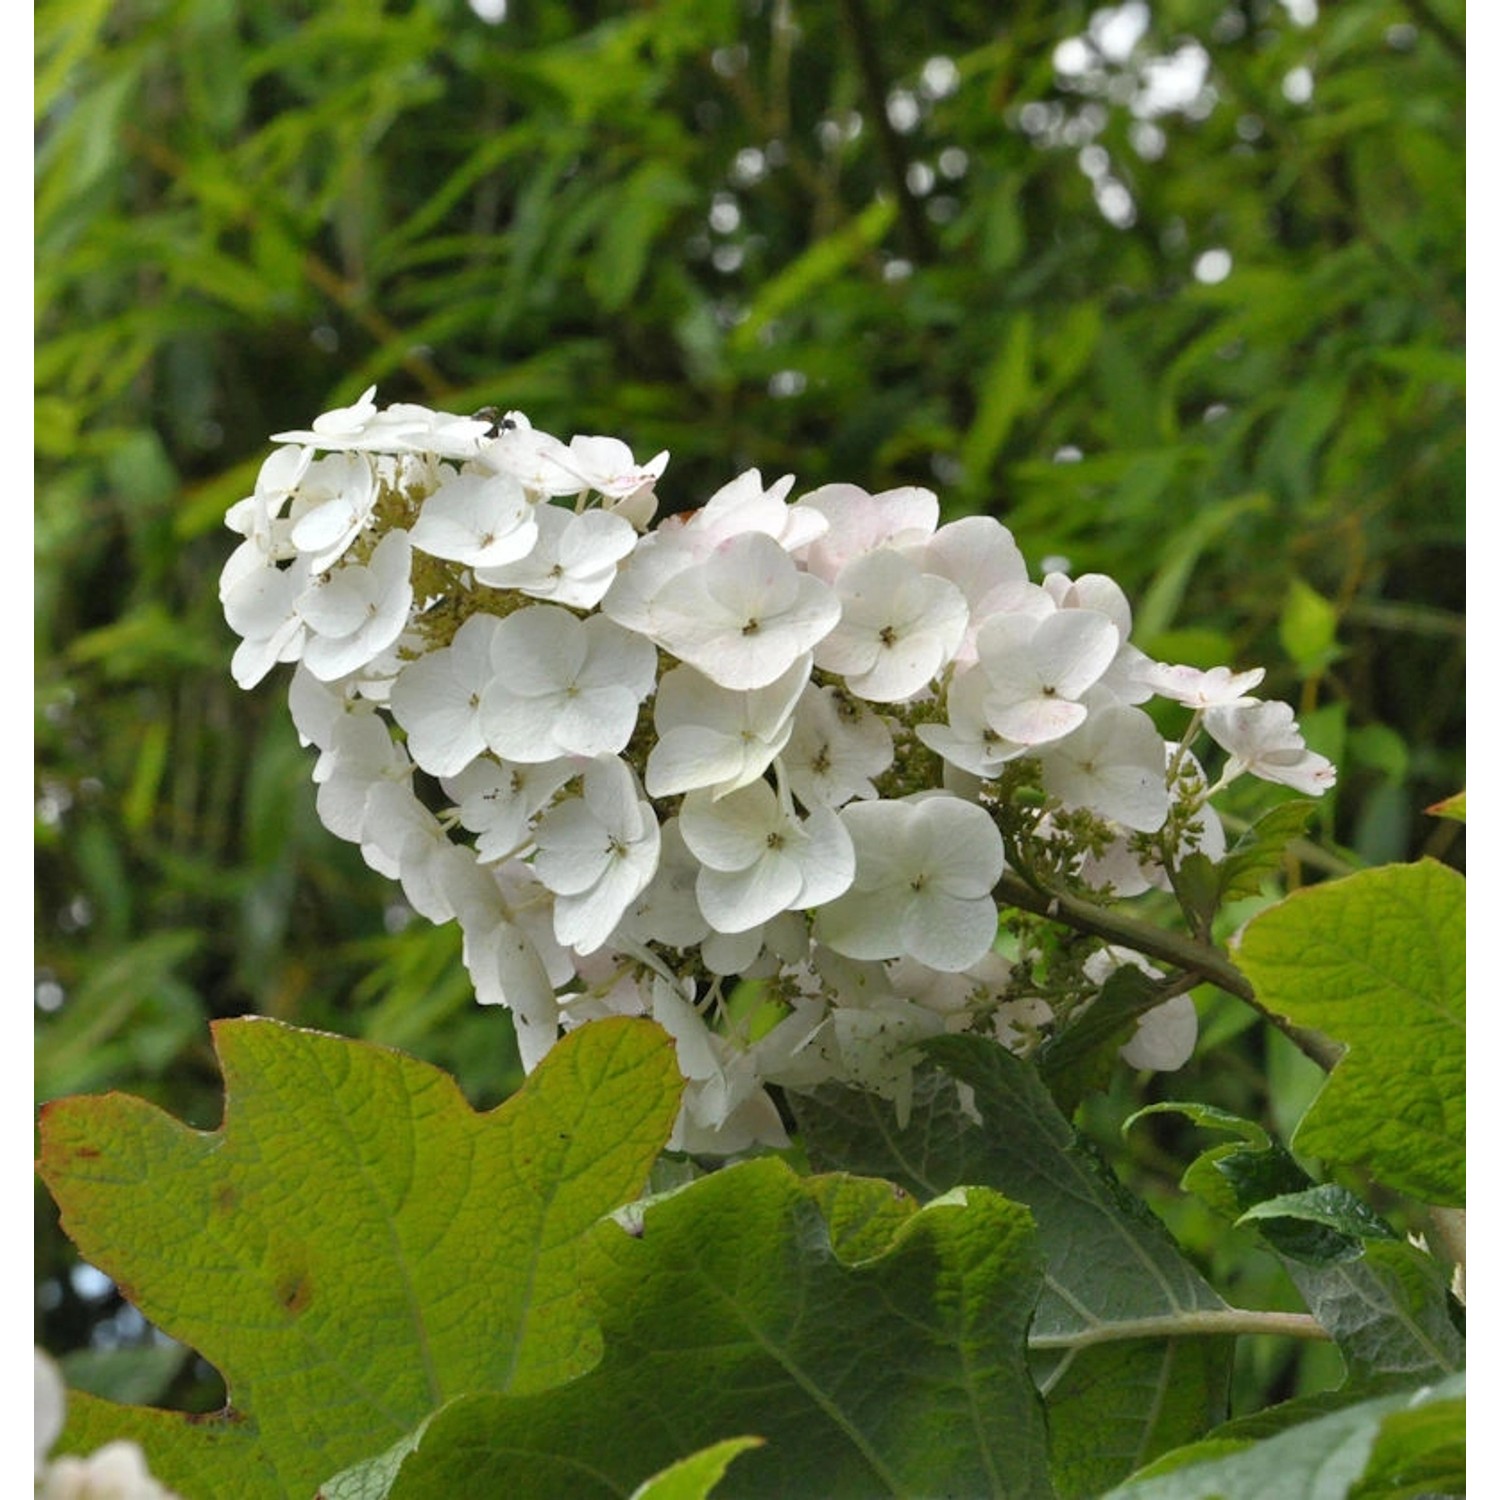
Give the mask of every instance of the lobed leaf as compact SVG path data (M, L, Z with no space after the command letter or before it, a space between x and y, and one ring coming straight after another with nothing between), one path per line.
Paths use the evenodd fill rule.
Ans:
M489 1114L474 1114L446 1074L409 1056L256 1018L218 1023L213 1030L226 1087L225 1123L214 1133L191 1131L145 1102L117 1094L60 1100L43 1109L41 1168L75 1244L159 1327L200 1351L226 1378L228 1407L206 1419L73 1397L63 1449L79 1452L118 1436L140 1441L161 1481L183 1494L226 1500L310 1493L326 1475L400 1439L445 1400L467 1391L542 1389L590 1367L599 1356L599 1330L576 1296L583 1236L599 1217L638 1193L673 1124L681 1091L670 1040L654 1023L611 1018L564 1038L517 1095Z
M1256 1124L1205 1104L1165 1102L1140 1111L1128 1123L1161 1112L1183 1113L1201 1127L1231 1131L1242 1139L1204 1151L1184 1172L1181 1183L1226 1216L1254 1227L1280 1259L1314 1317L1337 1344L1354 1388L1367 1388L1382 1377L1419 1375L1435 1378L1463 1367L1463 1341L1450 1316L1443 1272L1431 1255L1401 1240L1377 1213L1347 1189L1337 1184L1315 1185L1288 1151Z
M1026 1328L1042 1280L1033 1227L1027 1211L984 1189L961 1190L921 1208L889 1183L842 1176L801 1179L779 1160L761 1159L725 1169L606 1221L592 1235L582 1286L604 1332L605 1351L598 1368L559 1390L525 1396L481 1395L462 1398L440 1411L383 1472L389 1488L328 1488L328 1500L398 1500L463 1493L569 1497L622 1496L679 1454L750 1431L765 1443L737 1461L720 1486L725 1495L795 1497L1048 1496L1044 1413L1026 1369Z
M1126 1130L1145 1117L1165 1113L1183 1114L1202 1129L1229 1131L1240 1139L1211 1147L1199 1155L1184 1171L1179 1183L1224 1216L1242 1222L1251 1218L1267 1243L1280 1254L1311 1263L1323 1264L1360 1255L1364 1236L1379 1229L1389 1236L1392 1232L1342 1188L1316 1188L1311 1177L1262 1126L1215 1107L1192 1101L1165 1101L1139 1110L1126 1121ZM1282 1205L1267 1211L1266 1203Z
M826 1088L791 1101L813 1162L887 1176L925 1200L962 1181L993 1187L1032 1209L1046 1269L1044 1288L1032 1325L1033 1371L1047 1400L1054 1482L1060 1495L1092 1498L1161 1451L1200 1435L1222 1417L1230 1346L1225 1338L1152 1336L1131 1332L1144 1322L1223 1307L1222 1301L1182 1256L1162 1225L1123 1190L1061 1115L1034 1066L977 1037L953 1036L928 1041L923 1047L969 1088L983 1127L964 1109L951 1079L920 1079L908 1127L897 1127L894 1107L868 1094Z

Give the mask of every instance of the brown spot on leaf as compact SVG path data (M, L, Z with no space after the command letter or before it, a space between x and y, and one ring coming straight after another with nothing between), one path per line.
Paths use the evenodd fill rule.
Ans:
M295 1276L287 1278L278 1283L276 1290L277 1299L286 1310L294 1316L298 1316L305 1311L310 1302L312 1293L312 1280L309 1272L303 1271Z

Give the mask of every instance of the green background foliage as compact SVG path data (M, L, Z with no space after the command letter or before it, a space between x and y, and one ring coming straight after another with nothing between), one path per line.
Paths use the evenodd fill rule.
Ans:
M490 26L458 0L304 5L277 0L43 0L38 9L37 1011L39 1096L127 1087L204 1130L218 1125L220 1087L206 1021L250 1012L400 1046L451 1070L474 1105L493 1106L521 1082L505 1016L475 1008L454 933L411 920L394 890L319 826L279 675L250 695L232 686L215 578L231 546L221 513L252 485L267 439L378 382L381 400L521 408L546 430L620 434L640 456L672 449L663 500L688 509L739 470L938 489L948 516L989 510L1011 526L1034 568L1049 554L1118 577L1135 604L1138 644L1169 660L1267 665L1266 693L1296 702L1310 740L1342 769L1311 830L1325 853L1294 843L1294 879L1426 853L1461 865L1463 826L1421 812L1462 785L1462 8L1453 0L1344 0L1320 9L1255 0L1158 0L1129 59L1058 44L1104 33L1090 5L672 0L641 8L537 0ZM1200 1056L1171 1086L1290 1133L1316 1081L1234 1002L1206 999ZM39 1199L40 1339L57 1351L95 1346L69 1373L109 1395L147 1367L107 1357L144 1336L113 1291L79 1275L50 1208ZM1213 1233L1176 1191L1190 1126L1141 1131L1131 1177L1222 1287L1292 1297L1270 1257ZM155 1395L208 1407L218 1399L204 1369L171 1354L154 1367ZM1104 1142L1158 1087L1119 1078L1081 1119ZM1250 1355L1236 1378L1264 1399L1318 1373ZM1170 60L1207 71L1171 104L1150 82ZM1238 824L1285 798L1261 786L1230 799Z

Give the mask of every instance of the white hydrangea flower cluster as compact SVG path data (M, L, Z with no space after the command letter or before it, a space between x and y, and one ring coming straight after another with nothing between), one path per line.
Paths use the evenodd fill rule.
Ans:
M225 616L240 638L232 673L248 689L280 662L297 663L289 698L299 734L320 752L313 774L320 817L434 922L458 921L478 1000L511 1008L525 1065L534 1067L564 1029L605 1013L651 1014L674 1035L690 1089L674 1145L723 1153L786 1139L766 1082L804 1088L830 1078L909 1098L914 1039L975 1026L1024 1049L1050 1018L1045 1003L1011 992L993 892L1008 859L996 807L1001 778L1027 767L1040 833L1082 811L1111 837L1072 861L1079 877L1121 895L1165 881L1139 842L1191 798L1188 844L1215 858L1224 845L1202 773L1186 746L1201 725L1228 753L1222 784L1245 772L1316 793L1333 783L1332 767L1305 747L1287 706L1248 697L1263 675L1155 664L1130 643L1131 607L1112 579L1051 574L1035 584L1008 529L987 515L940 524L937 496L917 486L877 493L833 483L789 501L794 480L740 474L697 510L648 530L667 453L640 465L616 438L543 434L520 415L464 417L403 404L377 409L373 392L286 434L226 522L243 537L220 578ZM1159 694L1193 710L1183 746L1166 744L1141 705ZM729 981L760 981L764 1002L748 1035L725 1003Z

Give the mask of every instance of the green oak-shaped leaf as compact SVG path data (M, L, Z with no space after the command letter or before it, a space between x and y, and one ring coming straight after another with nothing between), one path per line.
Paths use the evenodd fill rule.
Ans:
M1262 1440L1210 1437L1205 1442L1166 1456L1148 1471L1107 1494L1103 1500L1323 1500L1392 1500L1424 1494L1463 1494L1464 1477L1465 1378L1459 1373L1430 1386L1369 1399L1295 1426Z
M1093 1498L1156 1454L1197 1437L1223 1417L1231 1346L1230 1338L1157 1334L1179 1316L1222 1311L1224 1303L1179 1252L1163 1225L1127 1194L1079 1138L1055 1104L1035 1066L978 1037L953 1035L923 1046L969 1088L982 1125L963 1107L951 1078L920 1074L908 1124L898 1125L892 1104L866 1093L827 1087L791 1100L814 1164L886 1176L925 1200L963 1181L992 1187L1032 1209L1046 1269L1044 1290L1030 1332L1034 1373L1046 1399L1051 1436L1053 1481L1060 1495Z
M846 1177L799 1178L780 1160L762 1159L730 1167L601 1223L592 1234L582 1288L603 1330L605 1349L599 1366L563 1388L525 1396L479 1395L456 1401L429 1420L386 1489L346 1491L372 1500L503 1495L580 1500L623 1496L679 1456L735 1434L755 1433L765 1444L738 1457L714 1493L793 1500L870 1500L879 1496L1048 1497L1045 1416L1027 1371L1026 1330L1042 1280L1033 1227L1027 1210L983 1188L962 1189L923 1208L888 1182Z
M1387 1185L1441 1206L1463 1203L1465 1183L1465 890L1462 876L1432 860L1413 865L1381 867L1298 892L1251 921L1239 944L1237 959L1267 1009L1346 1044L1348 1049L1298 1127L1291 1145L1310 1155L1364 1167Z
M576 1296L580 1251L589 1226L639 1192L672 1127L681 1091L671 1039L651 1022L598 1021L563 1039L513 1099L486 1115L472 1112L447 1074L406 1055L257 1018L217 1023L213 1031L227 1091L223 1127L212 1134L190 1130L144 1101L117 1094L59 1100L43 1110L41 1168L75 1244L159 1327L198 1350L223 1373L230 1397L225 1411L203 1419L72 1395L63 1451L85 1451L116 1436L140 1441L158 1478L185 1496L229 1500L308 1496L330 1475L393 1444L448 1398L475 1390L538 1390L587 1370L599 1356L599 1330Z

